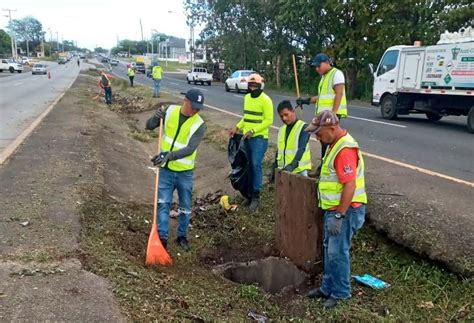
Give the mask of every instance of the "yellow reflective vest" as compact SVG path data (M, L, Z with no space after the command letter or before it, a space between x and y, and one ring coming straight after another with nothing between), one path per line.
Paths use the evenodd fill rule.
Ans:
M336 94L334 88L334 75L339 70L333 67L324 76L320 81L318 87L318 98L316 102L316 115L326 110L332 111ZM341 117L347 117L347 102L345 93L345 89L344 89L340 104L336 114Z
M293 126L287 138L286 138L287 125L283 125L279 130L278 137L277 167L279 169L284 169L288 165L292 163L296 155L298 148L299 139L302 129L305 124L302 120L297 120ZM305 170L311 170L311 159L309 143L308 141L305 151L302 156L298 164L298 167L291 172L295 173L299 173Z
M360 151L358 144L350 134L346 134L337 141L334 146L327 150L323 160L320 177L318 185L319 204L324 211L339 206L344 186L339 180L334 165L335 158L343 148L357 148L358 152L358 164L356 172L356 188L351 202L367 203L367 197L365 189L365 182L364 173L365 167L364 160Z
M133 68L129 67L127 73L129 77L132 76L136 75L135 74L135 72Z
M187 146L192 136L204 122L202 118L197 114L188 118L178 130L181 110L181 106L177 105L172 105L167 109L164 124L164 132L161 144L161 148L162 152L167 152L179 150ZM167 162L167 168L173 171L184 171L193 170L195 166L195 162L197 151L194 151L193 154L180 159Z
M152 72L152 77L154 80L161 79L162 79L162 67L158 65L156 66L154 66Z
M252 98L250 93L246 94L244 98L244 113L243 117L237 125L237 128L242 130L243 134L244 134L251 130L254 131L253 137L260 136L264 138L268 138L269 128L273 123L273 104L271 98L263 92L256 98Z

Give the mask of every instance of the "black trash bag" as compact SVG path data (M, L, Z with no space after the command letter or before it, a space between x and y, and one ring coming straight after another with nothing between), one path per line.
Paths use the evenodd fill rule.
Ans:
M235 134L232 138L229 139L228 148L228 158L232 168L231 172L229 176L231 183L234 189L240 192L245 198L250 199L251 197L251 184L250 163L248 158L248 154L245 148L244 142L243 135L239 134Z

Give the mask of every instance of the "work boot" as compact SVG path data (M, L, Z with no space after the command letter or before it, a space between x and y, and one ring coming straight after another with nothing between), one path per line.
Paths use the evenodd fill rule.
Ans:
M339 300L334 298L329 298L323 303L323 307L326 309L330 309L333 308L338 304Z
M166 250L167 250L167 239L161 238L160 239L161 243Z
M308 292L307 297L311 299L325 298L326 300L328 297L328 295L326 295L318 288L317 288Z
M260 192L254 192L252 196L251 202L249 208L250 211L256 211L258 208L260 200L259 193Z
M184 251L189 251L191 249L189 245L189 243L186 237L182 236L183 237L177 237L176 242Z

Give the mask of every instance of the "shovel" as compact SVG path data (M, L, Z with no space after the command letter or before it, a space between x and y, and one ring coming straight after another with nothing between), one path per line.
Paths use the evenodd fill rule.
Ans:
M157 227L157 214L159 181L160 167L156 167L156 171L155 186L154 205L153 220L146 253L146 258L145 265L161 265L165 266L172 265L172 260L165 248L163 246L160 240ZM161 151L161 144L163 128L163 120L161 117L160 122L159 130L158 147L158 153L162 152Z

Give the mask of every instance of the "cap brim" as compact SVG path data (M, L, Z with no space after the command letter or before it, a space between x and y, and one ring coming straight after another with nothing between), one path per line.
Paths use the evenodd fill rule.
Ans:
M195 109L201 110L203 107L204 106L203 103L199 103L191 101L190 100L191 104L191 106L194 110Z
M322 126L319 126L311 124L307 126L304 131L306 132L313 133L315 134L321 130Z

